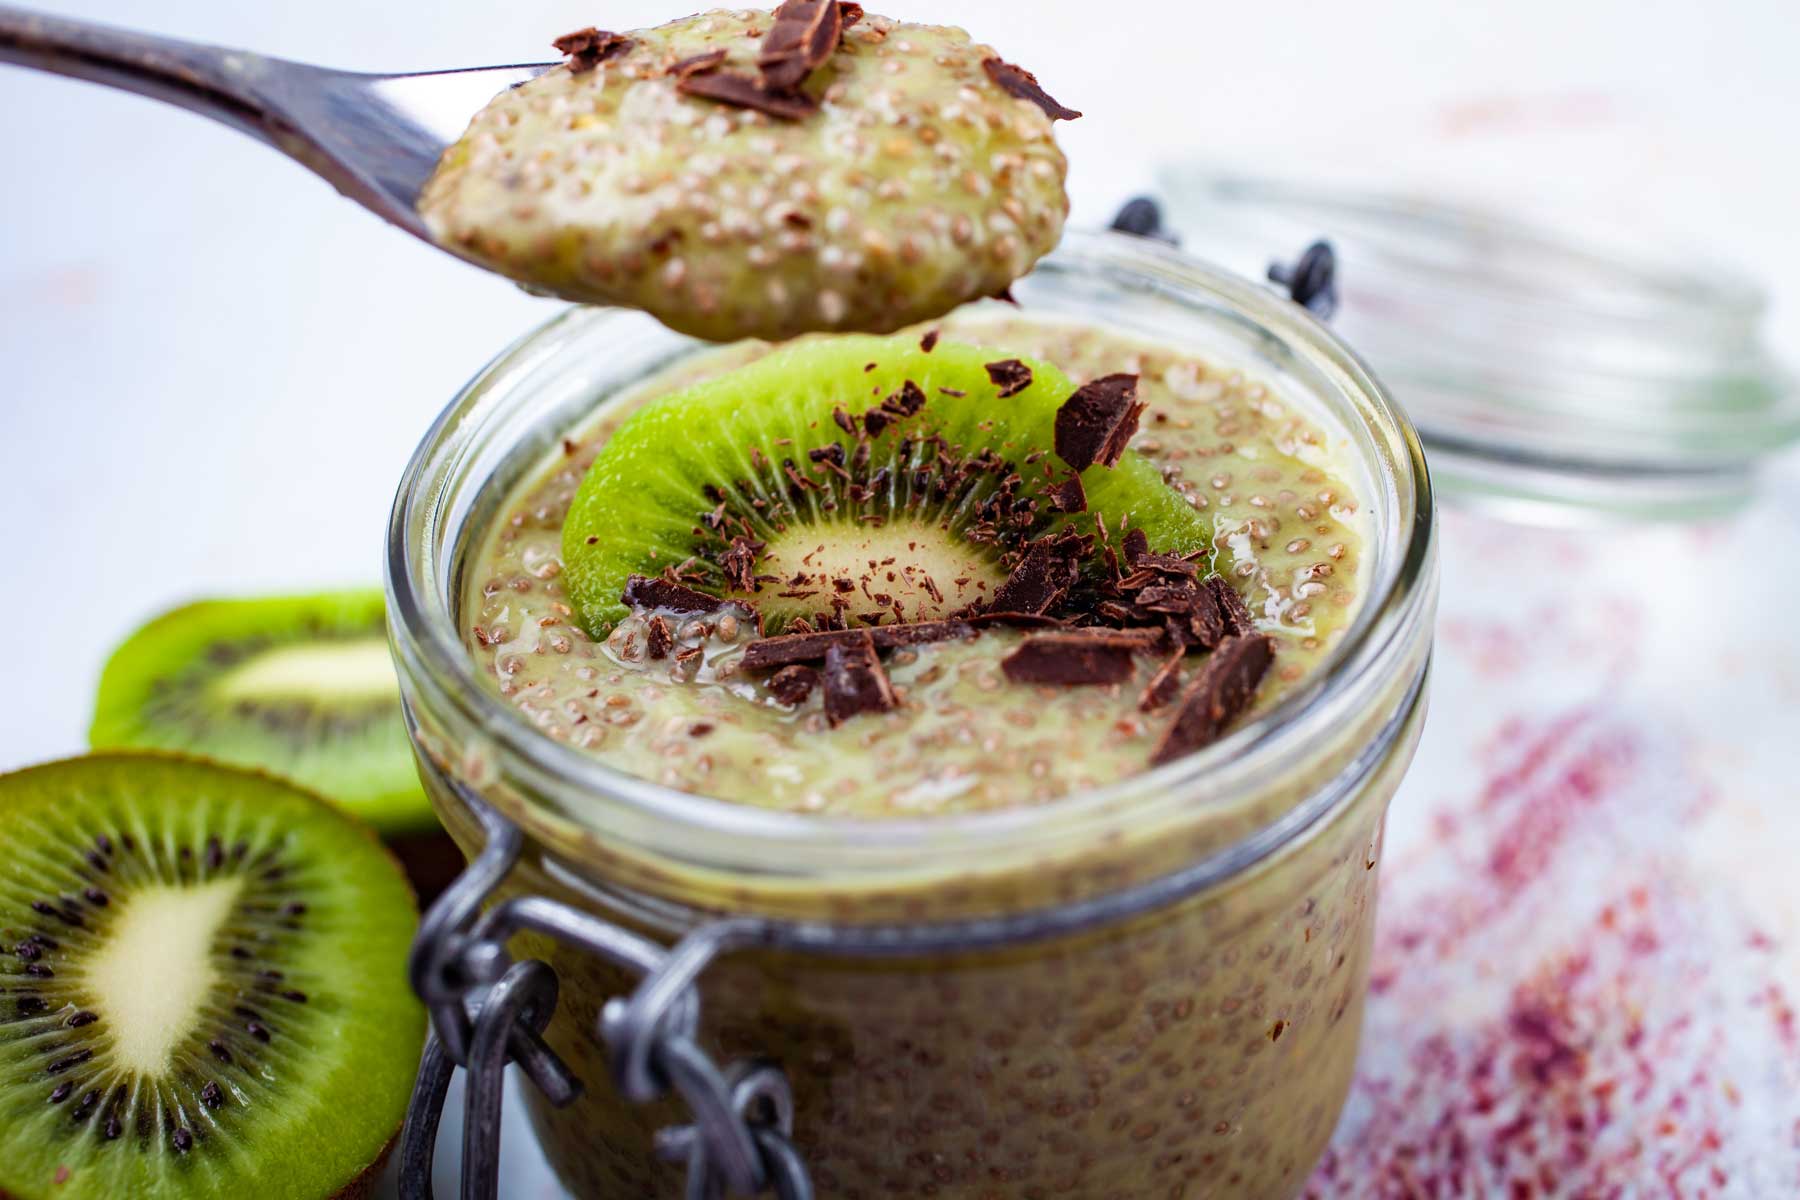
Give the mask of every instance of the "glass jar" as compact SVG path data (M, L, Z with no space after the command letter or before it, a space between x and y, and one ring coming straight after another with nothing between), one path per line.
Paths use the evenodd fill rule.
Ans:
M1432 499L1420 447L1407 421L1353 355L1296 305L1151 242L1113 234L1074 234L1013 291L1023 309L1153 339L1251 374L1334 436L1367 518L1363 606L1319 670L1276 705L1198 755L1038 808L910 820L859 821L774 812L670 791L543 736L480 680L458 633L468 559L514 484L593 408L700 347L633 314L573 309L503 353L440 416L406 473L389 530L390 630L421 764L441 819L469 854L480 848L480 827L454 787L471 790L523 831L526 848L498 895L545 895L665 943L721 914L752 915L793 936L719 960L702 977L702 1042L728 1054L769 1056L784 1065L795 1090L795 1137L821 1197L1182 1196L1225 1186L1236 1196L1292 1196L1326 1143L1349 1083L1360 1029L1385 810L1411 758L1421 724L1436 591ZM683 1115L670 1107L633 1107L604 1086L604 1052L594 1033L603 1002L630 991L634 978L541 936L523 935L514 950L551 963L563 987L546 1039L589 1085L583 1098L561 1110L534 1101L532 1118L552 1164L576 1196L680 1196L681 1171L655 1159L651 1132Z
M1316 237L1330 240L1344 274L1333 328L1371 362L1414 418L1444 496L1502 518L1565 526L1721 517L1750 502L1765 464L1800 439L1800 388L1765 344L1767 297L1757 284L1697 255L1683 258L1532 225L1502 214L1429 198L1357 192L1298 182L1215 174L1200 166L1162 171L1172 225L1196 250L1232 269L1261 276L1273 252L1289 254Z

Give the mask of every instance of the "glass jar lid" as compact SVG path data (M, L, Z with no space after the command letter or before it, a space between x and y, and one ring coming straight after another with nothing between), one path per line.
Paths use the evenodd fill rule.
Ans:
M1758 462L1800 439L1800 386L1771 356L1762 338L1766 299L1760 287L1712 264L1620 251L1475 209L1440 202L1177 168L1158 179L1173 229L1191 251L1252 277L1265 277L1273 260L1290 259L1317 238L1332 244L1339 268L1334 329L1366 358L1413 417L1440 487L1449 497L1527 518L1567 523L1598 517L1693 518L1733 510L1753 495Z

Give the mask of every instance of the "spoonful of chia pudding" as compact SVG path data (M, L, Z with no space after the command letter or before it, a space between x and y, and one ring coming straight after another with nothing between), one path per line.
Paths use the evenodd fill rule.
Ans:
M894 21L840 0L788 0L773 11L719 10L624 34L588 28L554 40L565 62L399 75L344 72L0 7L0 59L160 98L227 123L287 153L393 224L544 295L643 309L677 330L708 339L784 338L815 330L887 332L1005 289L1057 243L1068 209L1065 160L1052 135L1053 121L1081 115L1052 100L1032 75L959 29Z

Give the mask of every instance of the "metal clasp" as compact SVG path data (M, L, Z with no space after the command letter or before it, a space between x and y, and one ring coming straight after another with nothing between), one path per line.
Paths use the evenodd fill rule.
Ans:
M654 1149L666 1161L686 1163L688 1200L720 1200L725 1195L773 1195L779 1200L811 1200L813 1191L803 1162L792 1143L793 1099L786 1075L774 1064L752 1059L721 1070L698 1044L700 998L696 980L720 954L770 940L768 926L754 919L721 920L697 927L671 948L542 896L514 897L481 911L520 856L524 838L517 827L467 789L430 768L476 816L487 839L481 853L426 914L409 963L411 983L431 1013L431 1028L399 1148L402 1200L432 1200L430 1169L446 1094L456 1068L467 1071L461 1200L495 1200L498 1194L499 1136L505 1065L514 1061L554 1106L566 1106L582 1094L583 1085L541 1037L558 1003L555 970L540 960L513 962L505 947L512 934L530 930L605 959L642 977L633 994L606 1003L597 1033L606 1047L614 1085L632 1103L649 1103L674 1090L689 1105L692 1123L658 1131Z
M1338 307L1336 279L1337 263L1335 251L1329 241L1319 239L1309 245L1291 266L1279 260L1269 263L1266 273L1269 280L1284 287L1293 301L1306 308L1321 321L1329 321ZM1161 207L1153 196L1139 196L1131 199L1118 211L1110 225L1111 229L1175 246L1181 244L1178 235L1164 224Z

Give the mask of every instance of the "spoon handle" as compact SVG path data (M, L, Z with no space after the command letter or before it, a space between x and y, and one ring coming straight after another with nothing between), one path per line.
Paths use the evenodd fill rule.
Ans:
M263 91L273 61L253 53L157 36L0 5L0 61L104 85L163 101L219 121L284 149L285 123L272 114Z

